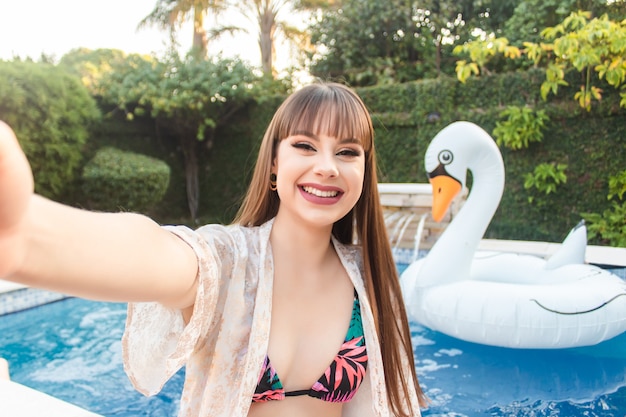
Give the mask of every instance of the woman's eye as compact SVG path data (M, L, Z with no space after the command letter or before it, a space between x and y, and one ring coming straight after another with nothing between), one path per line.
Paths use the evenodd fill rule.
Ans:
M338 155L343 156L357 157L360 156L361 153L358 151L354 149L344 149L339 152L338 151Z
M316 150L309 144L300 142L298 143L293 144L293 147L304 150L312 151Z

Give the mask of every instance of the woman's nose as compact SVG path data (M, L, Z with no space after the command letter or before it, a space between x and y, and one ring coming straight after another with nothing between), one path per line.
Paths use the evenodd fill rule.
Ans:
M338 176L338 169L334 154L319 153L316 162L314 169L314 172L319 175L326 177L334 177Z

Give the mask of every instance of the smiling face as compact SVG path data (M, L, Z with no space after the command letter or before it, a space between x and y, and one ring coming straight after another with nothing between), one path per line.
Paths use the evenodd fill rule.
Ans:
M277 192L281 202L279 207L278 216L293 216L297 221L319 226L330 226L350 212L361 196L365 171L365 152L360 140L352 137L338 138L323 134L316 134L308 132L294 132L296 133L280 141L272 169L277 177Z
M368 110L356 93L346 86L335 83L316 83L304 87L294 93L283 102L274 115L263 138L251 183L235 222L249 226L260 225L278 215L290 214L298 216L298 221L305 219L329 226L334 220L333 233L343 243L352 242L355 232L376 213L379 202L374 144L374 132ZM277 175L277 191L270 190L270 177L272 173Z
M293 94L277 112L268 130L272 137L272 155L270 171L277 176L277 190L275 194L279 200L277 216L288 214L300 221L311 222L319 226L331 226L351 212L357 203L371 178L370 173L373 142L373 130L369 113L360 99L353 91L343 85L310 85ZM352 223L347 217L344 221Z

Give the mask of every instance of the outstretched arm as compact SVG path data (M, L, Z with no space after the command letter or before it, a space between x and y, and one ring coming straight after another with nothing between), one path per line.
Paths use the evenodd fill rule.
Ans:
M172 307L181 308L192 306L196 290L197 259L189 246L177 237L143 215L131 213L99 213L74 208L48 200L33 193L33 179L29 165L11 129L0 121L0 277L28 285L93 299L112 301L157 301Z

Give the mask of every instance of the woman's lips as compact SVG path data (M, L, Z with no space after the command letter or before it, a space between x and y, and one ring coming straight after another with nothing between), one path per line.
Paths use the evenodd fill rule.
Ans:
M307 185L302 185L298 187L303 197L308 201L316 204L329 205L334 204L341 199L343 192L339 189L335 187L323 187Z

